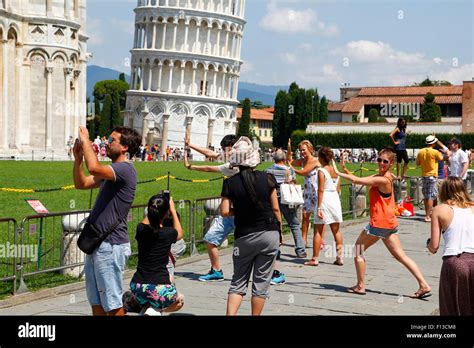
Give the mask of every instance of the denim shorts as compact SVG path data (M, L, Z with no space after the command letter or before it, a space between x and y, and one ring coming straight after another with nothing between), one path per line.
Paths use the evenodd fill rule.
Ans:
M208 242L210 244L217 246L221 245L230 233L234 230L235 226L234 222L234 218L233 216L225 218L219 215L213 221L208 231L204 237L204 241Z
M84 273L85 271L86 287L87 297L91 306L99 305L107 312L123 307L122 299L123 289L123 273L125 269L126 263L131 253L130 243L115 245L105 242L104 242L90 255L86 255Z
M397 234L398 232L397 228L393 229L387 229L374 227L369 224L365 227L365 231L370 235L384 239L388 237L393 234Z

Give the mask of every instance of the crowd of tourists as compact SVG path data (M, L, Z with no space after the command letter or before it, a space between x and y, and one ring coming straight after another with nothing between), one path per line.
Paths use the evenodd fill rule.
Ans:
M228 292L226 315L236 315L252 280L251 315L261 315L271 286L285 283L284 264L279 262L283 217L291 230L296 258L307 259L304 265L314 267L319 265L320 250L324 244L324 230L329 228L334 238L337 251L334 265L344 266L342 217L340 185L342 179L369 187L370 221L355 241L356 284L346 290L354 295L366 295L366 254L372 245L381 240L391 255L413 275L418 286L411 297L421 299L430 296L432 290L419 267L405 252L399 235L393 182L407 176L406 123L400 123L390 135L396 149L387 148L376 152L377 174L360 178L346 169L347 158L326 147L315 148L307 139L297 145L298 157L294 155L291 140L286 151L275 149L272 153L274 164L263 172L255 169L261 162L261 155L249 138L227 135L220 141L222 152L192 144L187 134L180 155L187 170L222 174L225 178L221 191L220 214L213 219L204 238L210 261L210 271L198 278L202 283L225 280L217 249L234 231L233 273ZM135 237L138 243L138 265L127 292L123 285L123 272L131 251L127 228L127 216L135 196L137 177L130 155L141 152L141 135L127 127L115 128L105 144L106 156L113 160L110 165L100 165L86 128L80 127L80 137L73 147L74 161L73 177L76 189L101 188L87 223L92 226L82 232L86 240L90 229L102 236L93 250L86 255L85 271L87 295L94 315L124 315L128 311L137 311L144 315L156 315L179 310L184 306L184 296L178 290L174 276L175 259L180 253L175 250L182 242L183 230L171 196L166 191L150 197L143 221L137 227ZM458 139L453 138L446 147L433 135L426 137L426 147L419 151L416 162L422 169L425 221L431 223L431 237L425 246L435 254L443 237L445 244L440 282L440 307L442 315L474 314L474 203L468 193L465 180L469 162ZM283 184L294 184L299 175L303 178L303 215L300 223L297 205L282 203ZM224 164L218 165L191 165L189 156L192 150ZM438 179L438 163L448 161L448 176L440 183ZM309 227L311 219L313 223L312 256L307 253ZM399 164L396 176L391 171L395 163ZM83 162L89 174L84 173Z

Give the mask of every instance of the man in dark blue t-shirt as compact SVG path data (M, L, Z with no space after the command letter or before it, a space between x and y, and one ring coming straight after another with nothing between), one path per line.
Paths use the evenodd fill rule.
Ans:
M108 236L91 255L86 255L85 266L86 288L87 296L92 308L93 315L104 315L113 316L125 314L122 303L123 283L123 273L127 259L131 252L127 226L127 216L133 202L137 180L137 174L133 165L128 159L136 153L141 141L141 136L133 129L126 127L118 127L113 130L109 138L107 148L107 155L112 161L112 165L101 165L93 151L88 131L84 126L79 128L80 139L76 140L74 148L74 155L75 159L73 173L74 181L76 189L86 190L100 187L100 191L88 220L95 228L104 233L111 231ZM90 175L86 176L83 171L82 166L84 160Z

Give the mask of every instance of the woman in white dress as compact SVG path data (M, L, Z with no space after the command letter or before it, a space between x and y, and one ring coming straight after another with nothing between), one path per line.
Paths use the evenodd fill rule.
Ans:
M312 266L318 266L318 261L320 250L320 246L323 239L324 229L324 225L329 225L335 239L337 256L334 265L343 266L343 239L339 224L343 221L341 203L339 195L340 189L340 180L334 169L330 164L333 160L334 156L333 151L327 147L323 147L319 151L318 157L322 167L318 171L318 184L317 207L314 220L313 255L312 259L306 262L305 265Z

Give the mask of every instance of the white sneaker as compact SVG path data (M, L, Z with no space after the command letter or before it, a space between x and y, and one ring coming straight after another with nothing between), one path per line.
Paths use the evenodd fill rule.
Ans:
M160 311L153 309L155 308L149 307L147 308L143 308L141 312L140 311L140 315L145 316L162 316L162 313Z

